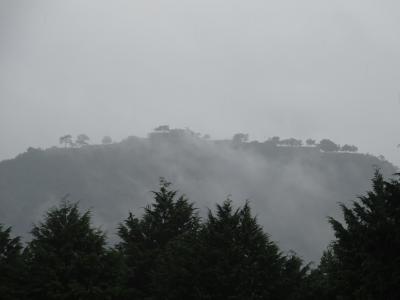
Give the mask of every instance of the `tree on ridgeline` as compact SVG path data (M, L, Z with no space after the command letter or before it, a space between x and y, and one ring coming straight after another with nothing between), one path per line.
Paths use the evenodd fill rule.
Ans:
M170 130L170 126L168 125L161 125L159 126L155 128L154 127L154 131L159 132L169 132Z
M59 138L59 142L60 144L64 144L64 147L70 146L71 147L75 146L74 145L73 141L72 140L72 136L69 134L62 136Z
M102 144L105 145L111 144L112 142L112 138L109 136L104 136L102 140Z
M346 144L342 146L340 150L342 151L349 152L357 152L358 150L358 148L356 146L352 145L350 145Z
M19 237L11 237L11 227L6 228L0 223L0 298L5 300L20 299L24 296L22 287L23 285L23 277L24 267L22 255L22 246Z
M31 232L33 237L25 250L28 278L26 285L28 299L109 299L113 294L116 285L115 281L118 277L118 273L115 269L118 265L117 253L106 250L106 242L104 233L92 227L90 211L80 214L77 203L71 203L64 199L60 206L48 210L45 215L44 221L34 226Z
M75 144L80 147L88 145L89 143L90 138L85 134L79 134L76 139L76 140Z
M315 146L316 145L316 141L313 139L310 138L306 140L306 145L311 146Z
M284 139L279 142L278 144L281 145L289 146L294 147L298 147L302 146L302 141L298 139L292 138L287 138L289 139Z
M280 137L278 136L274 136L270 138L266 141L269 142L270 142L276 146L277 145L280 143Z
M235 146L237 146L244 143L248 142L249 138L249 134L240 133L236 133L232 138L232 144Z
M340 150L340 146L335 143L332 141L328 139L322 139L318 145L317 145L319 149L320 149L325 152L335 152Z

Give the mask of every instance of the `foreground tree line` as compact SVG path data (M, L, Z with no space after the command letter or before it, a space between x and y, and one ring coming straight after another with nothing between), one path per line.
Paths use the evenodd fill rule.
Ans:
M7 299L281 299L400 299L400 180L385 181L378 171L372 181L372 190L352 203L350 207L342 205L344 223L330 219L336 238L328 247L316 268L312 268L294 253L284 254L264 231L253 215L248 202L241 207L235 208L229 199L214 208L204 220L200 219L194 204L171 188L168 182L161 180L159 190L154 192L154 202L145 208L143 215L139 217L130 214L120 225L117 232L121 241L112 247L107 244L105 232L91 226L91 211L81 212L77 204L63 200L60 205L47 211L42 222L33 226L31 240L24 248L19 237L13 237L10 228L0 225L0 299Z

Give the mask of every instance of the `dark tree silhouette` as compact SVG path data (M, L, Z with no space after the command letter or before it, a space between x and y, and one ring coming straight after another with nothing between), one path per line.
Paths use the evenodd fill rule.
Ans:
M90 139L86 134L79 134L77 137L75 144L76 144L76 145L81 147L90 144L88 143Z
M92 228L90 218L90 211L80 214L77 204L72 204L64 200L59 207L50 209L45 215L44 222L34 226L32 233L33 239L29 242L26 252L26 259L28 267L29 278L27 285L29 299L108 299L110 291L114 285L110 276L115 274L110 267L116 263L106 251L105 235L100 230Z
M271 241L258 224L256 218L251 215L251 211L248 202L240 209L233 209L231 200L227 200L221 205L217 205L216 215L209 211L208 219L201 232L201 253L200 288L203 299L278 299L278 289L283 260L276 245Z
M74 146L74 144L72 140L72 136L70 134L66 134L68 135L65 135L59 138L59 142L60 144L64 144L65 147L69 146L72 147Z
M280 137L278 136L274 136L270 138L269 137L268 141L276 145L278 145L280 142Z
M306 140L306 144L309 146L315 146L316 145L316 141L313 139L310 138Z
M320 149L326 152L333 152L338 151L340 150L340 146L336 144L332 141L328 139L324 139L322 140L321 140L318 146L319 148Z
M335 232L336 239L329 250L323 256L320 267L323 285L331 290L329 295L334 295L335 299L386 299L391 300L400 299L400 262L399 258L400 246L400 184L398 180L385 181L380 173L376 172L372 181L373 189L364 196L362 196L349 207L341 205L345 225L335 219L329 218Z
M199 225L199 219L195 209L191 203L183 196L177 197L177 191L169 189L170 183L161 178L159 191L154 191L154 203L146 207L143 216L139 219L130 214L129 216L119 228L119 235L122 240L118 247L124 256L127 268L127 273L125 285L129 295L133 297L150 297L157 283L153 282L154 273L157 268L156 262L169 244L184 235L196 231Z
M170 131L170 129L169 125L161 125L157 127L153 130L155 131L160 132L166 132Z
M249 138L249 136L248 134L240 133L236 133L232 138L232 143L235 145L239 145L239 144L247 142Z
M157 258L154 271L152 275L152 292L155 299L203 299L200 290L200 279L199 275L202 267L199 255L200 242L197 230L191 230L178 236L167 243L162 251Z
M112 138L109 136L104 136L102 140L102 144L104 145L111 144L112 142Z
M349 152L357 152L358 150L358 148L356 146L352 145L350 145L346 144L342 146L340 150L342 151Z
M281 145L291 146L294 147L298 147L302 146L302 141L294 138L290 138L282 140L278 143Z
M4 226L0 224L0 298L5 300L18 299L22 298L24 296L22 286L23 286L22 277L24 267L21 254L22 246L19 237L11 238L11 228L4 228Z

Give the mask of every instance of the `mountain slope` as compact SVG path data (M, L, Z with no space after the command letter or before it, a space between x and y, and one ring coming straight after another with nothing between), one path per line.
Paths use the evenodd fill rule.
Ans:
M332 238L332 232L327 222L327 215L338 217L338 202L348 202L369 189L371 176L377 166L388 177L396 171L394 166L371 155L339 152L324 152L312 147L279 147L270 143L242 143L233 145L230 141L209 141L190 134L157 133L145 138L130 137L120 143L88 146L80 148L53 148L45 150L30 149L17 157L0 163L0 223L13 226L16 233L26 235L32 224L40 219L45 209L57 203L64 195L69 194L72 200L79 200L83 208L92 208L96 223L108 231L111 239L115 239L115 227L133 210L137 215L152 198L150 191L157 188L159 177L164 177L196 204L202 214L230 195L235 203L241 204L248 198L261 223L274 240L285 250L293 249L305 258L316 260Z

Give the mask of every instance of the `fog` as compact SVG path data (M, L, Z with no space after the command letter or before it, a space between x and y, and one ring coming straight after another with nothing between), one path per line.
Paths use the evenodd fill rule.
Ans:
M181 1L40 1L1 0L0 5L0 159L11 158L30 146L45 147L57 144L59 136L66 133L77 134L82 132L99 141L103 135L110 135L116 140L132 134L143 136L157 125L166 123L179 128L189 127L217 138L231 137L235 132L249 132L254 139L264 140L271 135L323 138L328 137L341 144L350 143L358 145L361 151L382 154L392 162L400 164L399 147L400 75L400 4L396 1L264 1L231 1L221 0Z
M328 216L340 217L339 202L348 203L368 191L375 167L379 168L388 179L396 170L390 163L369 155L345 152L322 152L316 147L301 147L277 146L271 142L261 143L257 142L234 144L229 141L214 141L200 137L187 130L173 129L171 131L152 133L149 138L130 137L122 142L106 145L94 145L75 148L54 147L43 151L32 148L15 159L0 162L0 221L13 227L13 231L28 240L31 225L40 221L47 209L59 204L64 195L69 194L72 201L79 201L81 209L92 209L95 225L107 231L111 242L115 242L118 224L128 216L129 210L139 217L143 212L143 208L153 202L151 190L157 190L159 177L164 177L173 183L173 188L186 195L204 218L209 208L213 210L216 203L221 203L228 197L232 199L236 207L244 204L245 200L249 200L254 213L265 230L284 252L294 250L307 261L318 261L323 251L333 238L333 232L328 222Z
M177 0L165 1L33 1L1 0L0 8L0 160L12 158L32 146L46 148L57 144L61 135L85 133L90 136L92 143L98 143L104 135L110 135L116 142L130 135L145 136L157 125L166 124L210 134L215 139L229 138L236 132L250 133L250 138L263 141L272 136L322 139L329 138L342 145L348 143L357 145L361 152L384 156L396 165L400 165L399 145L400 78L400 4L396 1L263 1L210 0L188 1ZM238 202L248 198L260 201L266 197L259 180L267 180L273 186L274 178L264 174L273 161L265 161L248 154L242 160L235 151L234 159L220 165L243 171L240 177L225 178L221 182L202 180L203 184L185 177L185 170L177 168L170 174L177 187L188 191L204 208L231 193ZM323 183L317 184L319 176L304 174L304 169L294 162L286 165L279 177L293 182L280 183L266 195L276 203L277 216L295 214L299 212L291 197L295 192L280 188L295 184L307 195L313 194L316 199L327 192ZM155 186L159 174L155 174L138 192L141 196ZM351 192L362 192L363 184L348 192L348 198L355 196ZM279 226L278 217L263 224ZM300 249L308 253L314 244L310 243ZM197 199L207 191L209 202ZM36 209L38 214L48 206L40 204ZM227 170L213 171L226 177ZM317 217L324 218L329 211L325 210ZM159 167L160 172L171 167ZM320 243L316 251L326 244Z

